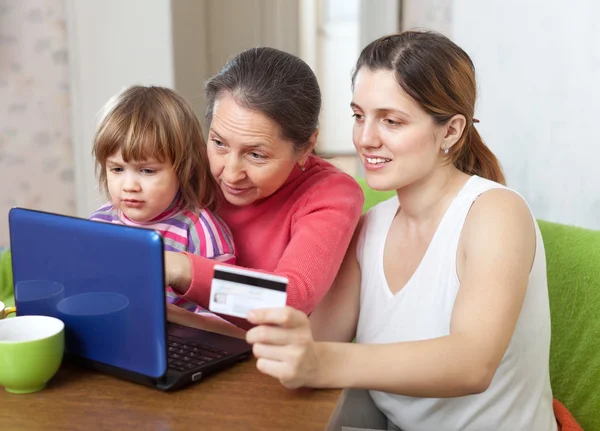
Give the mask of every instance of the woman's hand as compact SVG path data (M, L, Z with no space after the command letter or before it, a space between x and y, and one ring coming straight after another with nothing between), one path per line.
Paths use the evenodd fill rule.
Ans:
M189 288L191 282L192 274L191 264L188 257L183 253L166 251L164 254L164 265L166 286L170 286L177 294L185 294Z
M321 343L316 343L313 339L308 318L304 313L290 307L284 308L278 308L254 310L248 314L248 321L256 326L247 332L246 341L253 345L253 353L258 358L257 365L258 370L279 380L285 388L312 387L325 387L324 375L325 345Z

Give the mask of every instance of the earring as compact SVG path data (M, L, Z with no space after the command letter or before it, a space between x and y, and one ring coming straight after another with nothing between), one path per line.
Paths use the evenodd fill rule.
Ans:
M444 153L446 156L449 152L449 148L447 147L445 148L444 149Z

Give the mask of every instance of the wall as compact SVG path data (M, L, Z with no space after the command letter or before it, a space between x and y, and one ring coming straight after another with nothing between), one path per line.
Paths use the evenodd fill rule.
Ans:
M22 206L55 212L71 214L75 212L69 104L69 76L64 3L60 1L46 0L23 2L0 0L0 246L9 246L8 227L8 210L14 206Z
M249 48L267 45L296 54L299 52L299 39L298 0L171 0L171 13L173 45L175 88L190 100L198 116L203 118L205 107L203 93L204 81L218 72L232 55Z
M104 198L98 190L91 153L92 142L98 120L98 112L110 97L125 87L134 84L174 87L173 56L171 29L171 9L169 0L129 0L125 1L117 0L89 1L66 0L69 31L69 45L72 92L73 138L77 203L76 214L85 218L103 202Z
M174 84L176 89L184 95L191 103L197 116L201 119L204 113L203 80L208 74L209 67L207 59L208 43L208 37L206 29L207 13L207 0L177 0L171 2L171 22L172 36Z
M267 44L294 53L298 53L298 0L154 0L150 2L143 0L118 0L90 1L66 0L68 5L69 34L73 83L73 124L75 171L77 190L77 215L85 217L102 203L103 198L98 191L90 150L98 118L97 114L109 97L126 86L134 84L159 85L175 88L191 101L198 116L202 117L204 112L203 83L209 76L217 72L232 55L244 49Z
M351 75L362 48L374 40L384 35L397 32L399 28L400 10L400 0L321 0L320 7L316 11L317 28L310 30L318 34L313 43L317 45L314 54L309 58L316 73L321 87L323 100L318 148L319 153L346 158L355 157L355 150L352 140L352 130L353 124L352 113L349 106L352 98L351 85ZM363 170L358 164L351 172ZM303 34L304 39L312 35ZM343 166L350 165L343 162ZM308 50L304 49L303 54Z
M403 11L402 5L404 0L360 0L359 33L359 48L358 53L368 44L376 39L385 35L396 33L400 30L401 18Z
M475 0L403 0L404 7L403 28L425 27L439 31L449 36L469 53L476 65L479 93L476 117L482 121L477 126L487 144L498 156L506 174L508 185L521 193L529 203L537 218L600 230L600 171L597 166L600 159L600 141L594 127L598 110L596 101L600 98L600 51L597 46L600 36L600 4L592 0L581 0L567 4L558 0L490 0L483 2Z
M322 96L322 108L320 118L320 129L317 150L323 154L347 155L356 153L352 142L352 130L353 120L351 116L350 102L352 97L351 88L351 73L359 54L360 6L359 0L323 0L322 8L320 12L317 43L319 44L317 62L315 72L318 78Z
M103 202L104 198L98 190L90 151L100 109L109 97L126 86L135 84L172 86L189 99L200 117L204 113L203 81L219 70L231 55L254 46L269 45L300 55L300 14L308 4L313 11L313 18L318 18L318 0L252 0L241 2L234 0L158 0L149 3L143 0L88 2L73 0L36 2L36 8L47 5L43 12L33 12L30 23L24 4L0 0L1 35L7 30L19 32L20 46L8 48L13 36L3 36L0 60L28 58L32 73L44 73L44 79L34 79L36 88L25 92L8 88L10 66L3 63L0 91L7 92L0 102L7 105L34 104L33 92L44 99L51 114L42 118L33 112L21 117L19 133L26 134L49 127L61 130L47 133L51 142L46 150L39 151L27 162L26 169L40 173L36 184L15 183L21 189L4 189L0 195L1 215L15 204L82 216L86 216ZM354 154L351 138L351 117L345 114L351 96L349 82L350 72L358 53L357 40L367 40L395 30L399 16L397 0L360 0L360 12L357 17L356 1L353 6L353 54L340 61L334 43L330 43L325 57L331 63L319 65L324 71L335 65L339 73L319 74L325 98L322 122L331 124L328 142L335 143L327 151ZM14 128L2 118L2 137L0 145L0 179L15 179L18 166L12 166L14 160L18 161L23 149L14 138ZM40 21L55 40L53 49L62 52L51 57L38 56L45 48L43 42L37 48L33 45L40 30ZM323 28L312 23L313 59L307 59L316 70L319 66L316 56L325 52L313 45ZM329 14L340 21L339 8L345 2L331 1ZM6 237L6 222L0 219L0 246ZM327 126L323 127L322 139L327 136ZM55 24L53 16L61 21ZM50 60L51 65L41 64Z
M524 195L538 218L586 227L600 229L600 139L597 132L598 104L600 97L600 51L597 46L600 39L600 3L593 0L582 0L566 3L558 0L500 1L459 0L454 2L452 12L452 34L456 42L464 47L474 60L478 73L480 93L477 115L481 122L478 126L483 136L503 164L509 184Z
M437 31L451 37L452 25L452 13L454 0L402 0L402 30L419 29L428 29Z

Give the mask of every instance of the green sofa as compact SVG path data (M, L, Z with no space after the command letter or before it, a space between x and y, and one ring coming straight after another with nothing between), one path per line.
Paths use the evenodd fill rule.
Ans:
M13 283L12 279L11 256L9 250L4 251L0 252L0 301L4 302L6 306L14 306Z
M552 336L550 366L552 386L555 398L565 404L586 431L600 430L600 231L595 231L552 223L539 221L546 249L547 265L552 323ZM9 252L0 255L0 300L8 304L14 304ZM394 192L377 192L370 189L363 180L358 180L365 193L365 211L377 203L392 196Z

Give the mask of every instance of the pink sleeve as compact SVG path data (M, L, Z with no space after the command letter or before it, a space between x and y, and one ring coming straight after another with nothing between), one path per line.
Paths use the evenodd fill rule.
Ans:
M364 200L361 188L352 177L341 175L315 190L304 200L299 202L293 220L290 240L273 274L285 276L289 279L287 304L308 313L312 311L331 286L338 271L361 214ZM192 268L192 280L190 288L184 297L204 306L208 304L212 277L215 261L188 254Z

